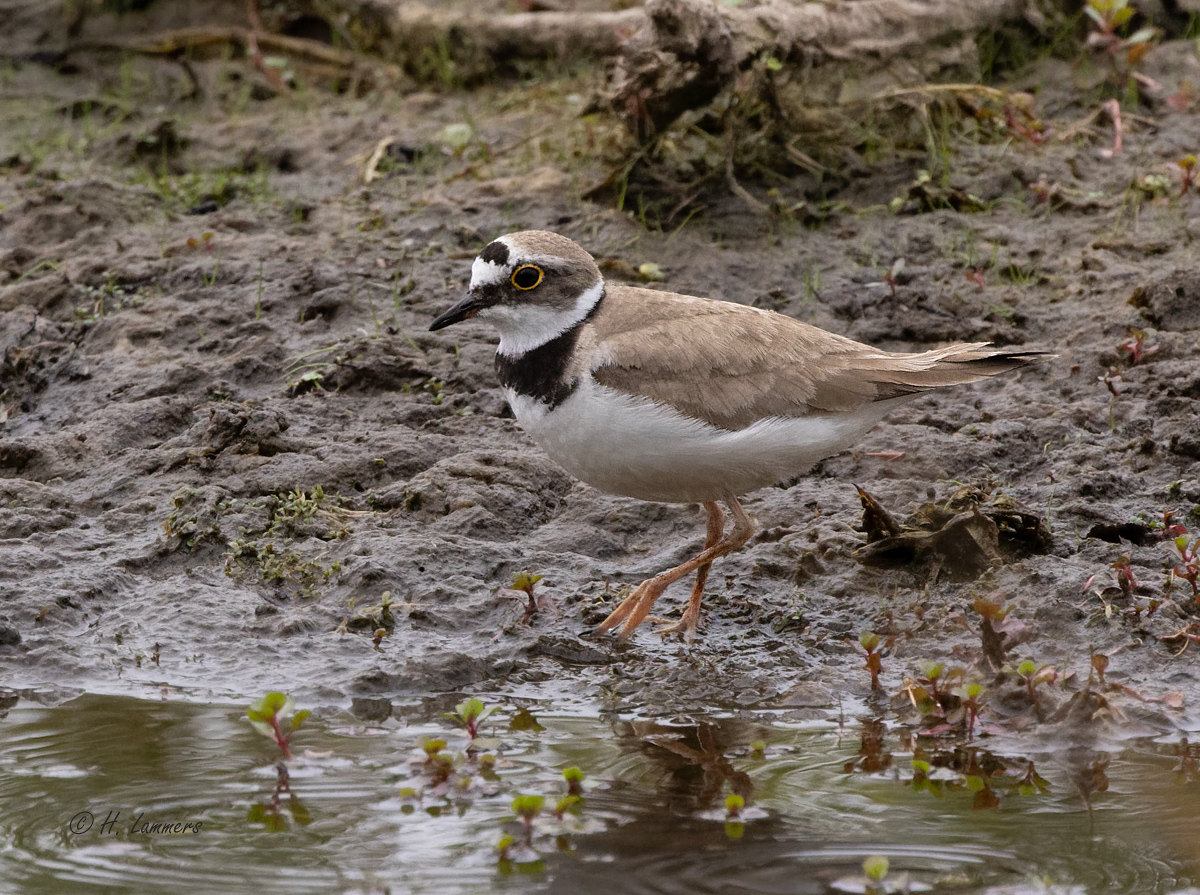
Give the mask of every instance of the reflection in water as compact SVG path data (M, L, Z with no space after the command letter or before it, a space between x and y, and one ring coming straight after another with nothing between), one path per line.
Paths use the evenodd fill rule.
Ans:
M247 813L247 819L250 823L262 824L265 829L271 832L283 832L289 828L289 816L294 823L304 826L311 824L312 819L307 809L291 790L289 772L286 764L282 760L274 766L277 773L276 784L271 799L264 803L254 803ZM284 794L289 798L285 807L283 802Z
M499 705L486 756L468 759L464 735L420 703L377 715L369 725L327 708L299 738L296 761L275 766L272 748L247 726L244 706L208 706L86 695L53 709L18 702L0 721L0 880L11 890L43 895L74 891L243 893L392 892L486 893L500 888L590 895L635 892L823 893L857 876L867 855L887 855L895 873L935 892L996 893L1031 876L1053 879L1066 891L1170 893L1196 883L1200 865L1195 831L1200 817L1200 751L1185 739L1121 750L1088 739L1086 728L1034 754L998 737L964 742L892 731L876 719L860 720L851 739L832 722L792 724L763 715L747 718L605 719L597 712L555 715L553 705ZM730 836L725 799L734 794L746 799L740 839ZM443 779L429 766L431 744L444 737L453 768ZM518 795L542 796L544 803L526 826L511 805ZM574 765L587 774L572 802L562 770ZM171 835L136 832L149 830L192 821L194 831ZM497 845L513 834L507 853Z
M887 725L880 719L867 717L861 720L861 742L858 755L843 766L846 773L861 772L871 774L878 773L892 766L893 755L883 749Z
M1180 785L1196 782L1200 777L1200 744L1190 744L1187 737L1183 736L1180 741L1173 749L1174 753L1178 759L1178 764L1176 768L1176 779Z
M751 804L754 788L750 775L733 767L729 756L733 751L746 752L749 743L761 737L761 729L735 720L704 720L678 724L670 724L649 720L617 722L616 732L666 770L668 775L659 788L667 810L674 814L688 814L711 809L724 802L726 793L737 794Z

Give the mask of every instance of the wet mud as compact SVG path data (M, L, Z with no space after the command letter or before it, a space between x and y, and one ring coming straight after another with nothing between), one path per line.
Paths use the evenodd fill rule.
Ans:
M174 63L140 58L63 73L30 61L7 68L0 152L0 660L5 686L47 703L84 691L179 693L201 701L284 689L311 702L377 712L393 699L446 691L511 692L528 683L604 698L611 707L667 713L733 708L825 714L844 704L904 698L924 662L943 662L993 680L980 605L1002 605L1009 634L1000 658L1055 669L1039 712L1062 723L1101 723L1118 737L1196 727L1196 607L1172 538L1200 533L1200 197L1182 192L1176 160L1200 147L1200 118L1163 102L1127 121L1122 152L1105 158L1112 127L1099 115L1073 141L956 143L942 183L921 179L930 157L913 153L856 169L835 195L840 204L811 229L721 194L682 228L656 233L632 210L579 198L605 174L596 158L540 149L550 108L581 108L575 81L457 91L260 97L235 59L195 63L202 96ZM760 528L749 545L712 569L701 638L689 645L642 630L627 644L581 637L630 586L696 553L705 535L699 507L648 504L599 493L558 469L521 431L506 408L492 369L494 334L477 322L430 334L427 324L463 293L474 254L495 236L527 227L558 230L590 249L613 279L659 264L665 288L772 308L862 341L902 351L961 339L1056 353L1058 358L1014 374L921 398L894 413L855 448L744 502ZM1067 64L1051 58L1016 79L1062 124L1090 115ZM1181 40L1152 49L1145 66L1170 91L1195 74L1195 46ZM872 543L856 484L895 519L889 551ZM526 596L510 587L520 571L539 575L544 607L525 624ZM881 691L872 691L859 634L881 635ZM386 136L394 139L380 177L364 184L361 159ZM1014 707L1007 725L1032 716L1008 673ZM688 592L680 583L658 609L674 614ZM1102 686L1092 654L1109 656Z

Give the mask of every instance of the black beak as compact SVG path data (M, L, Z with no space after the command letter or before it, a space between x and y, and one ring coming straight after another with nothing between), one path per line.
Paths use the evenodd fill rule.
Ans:
M486 301L473 293L468 292L463 298L436 318L429 327L429 331L435 331L473 317L489 305Z

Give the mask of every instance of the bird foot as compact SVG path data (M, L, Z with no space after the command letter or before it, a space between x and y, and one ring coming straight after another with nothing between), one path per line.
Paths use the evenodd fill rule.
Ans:
M700 620L699 613L692 613L686 610L684 614L677 622L669 623L667 619L651 618L650 620L665 626L657 629L653 633L665 638L673 634L680 634L685 642L690 642L696 639Z

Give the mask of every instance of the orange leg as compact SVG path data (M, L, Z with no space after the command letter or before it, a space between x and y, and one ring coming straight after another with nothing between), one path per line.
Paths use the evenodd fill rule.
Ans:
M647 616L657 599L670 584L698 571L696 586L681 624L687 624L693 633L699 616L699 606L708 569L714 560L740 548L748 541L754 530L754 525L734 495L724 500L733 517L734 525L731 531L712 543L713 530L721 531L722 522L720 509L715 502L705 502L709 523L709 539L704 550L694 558L641 583L594 631L601 632L609 631L624 622L619 636L626 639Z
M674 633L682 633L685 640L690 641L695 638L699 623L702 597L711 566L711 562L699 567L689 602L679 622L664 626L654 632L664 636ZM720 541L724 527L724 519L719 504L715 502L708 502L703 505L707 511L707 534L705 549L711 549Z

